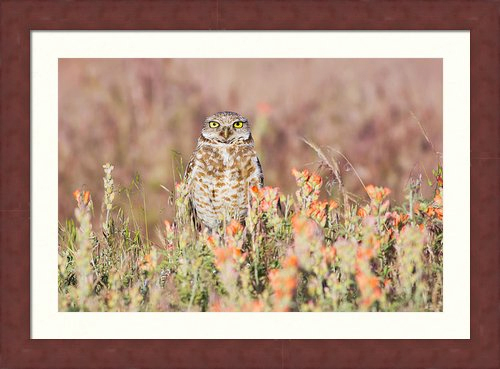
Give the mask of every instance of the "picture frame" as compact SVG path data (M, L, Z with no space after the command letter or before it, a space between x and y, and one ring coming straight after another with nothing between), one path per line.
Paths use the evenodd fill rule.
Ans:
M1 99L2 121L0 130L1 200L0 204L1 290L1 325L0 358L2 367L189 367L313 367L475 367L494 368L499 366L498 337L499 322L497 308L499 300L497 283L499 279L498 234L498 203L499 177L498 128L499 66L498 57L499 43L498 20L500 6L498 2L481 2L439 1L435 2L409 1L399 4L388 1L366 3L361 1L337 2L181 1L156 2L132 1L121 3L111 2L18 1L1 3L2 33ZM30 30L124 30L385 30L470 30L471 70L471 281L471 340L135 340L30 340Z

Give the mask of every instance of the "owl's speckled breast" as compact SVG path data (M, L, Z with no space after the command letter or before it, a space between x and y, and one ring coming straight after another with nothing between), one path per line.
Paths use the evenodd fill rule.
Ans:
M210 228L215 228L223 222L232 219L242 220L245 216L247 211L249 198L249 188L254 185L260 186L260 166L252 143L244 145L212 144L202 145L195 154L195 160L192 179L190 186L193 205L200 220Z

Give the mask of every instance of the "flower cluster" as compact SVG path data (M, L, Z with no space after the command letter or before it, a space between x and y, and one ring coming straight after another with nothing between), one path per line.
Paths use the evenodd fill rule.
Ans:
M442 221L443 217L443 209L442 192L442 188L437 188L432 202L417 202L414 206L414 210L416 214L422 214L431 219L436 218Z
M370 203L363 207L358 208L357 215L361 217L365 217L369 215L377 216L385 213L389 208L390 203L387 198L391 191L391 190L385 187L377 187L373 185L368 185L365 189L368 194L370 198Z
M268 227L273 229L280 224L279 213L279 200L280 202L279 188L267 186L259 189L257 186L252 186L249 191L250 195L250 201L247 219L248 228L250 232L255 232L259 224L264 224Z
M90 193L89 191L85 191L77 189L73 193L73 195L77 203L78 208L83 208L88 206L91 200Z
M257 206L260 212L276 212L278 206L279 196L279 188L267 186L262 188L258 188L257 186L252 186L250 190L252 204Z
M274 269L269 272L269 282L273 292L272 305L274 311L289 311L292 306L293 300L293 296L297 287L298 281L298 260L296 256L292 254L284 260L282 269Z
M298 203L301 204L303 209L309 208L312 202L317 201L320 195L320 191L323 182L321 177L317 174L311 173L306 169L300 172L296 169L292 169L292 175L295 177L297 185L299 189L296 191L296 195Z
M362 236L361 241L357 248L355 267L355 278L360 294L358 303L361 310L369 310L375 302L379 301L382 297L382 291L380 287L380 280L374 271L372 267L381 249L381 245L388 241L388 234L383 232L379 232L374 218L366 218L361 228Z

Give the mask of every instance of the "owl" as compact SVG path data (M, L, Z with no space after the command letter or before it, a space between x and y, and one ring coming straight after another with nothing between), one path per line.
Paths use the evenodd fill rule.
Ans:
M249 201L249 190L252 186L263 187L263 171L255 150L255 145L251 134L248 119L237 113L225 111L216 113L205 119L197 145L187 166L184 179L188 187L191 203L195 218L210 229L217 229L220 225L233 219L242 221L246 215Z

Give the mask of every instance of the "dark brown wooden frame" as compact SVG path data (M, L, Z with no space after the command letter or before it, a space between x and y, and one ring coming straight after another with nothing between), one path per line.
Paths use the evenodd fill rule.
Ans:
M499 351L499 224L499 146L500 1L312 1L239 1L211 0L146 1L0 1L1 32L0 221L1 272L0 301L1 336L0 343L0 368L23 368L27 367L64 368L70 367L107 368L137 367L158 368L242 367L317 368L350 367L403 368L438 367L449 368L500 368ZM390 30L471 30L471 340L155 340L30 340L30 30L90 30L94 29L137 30L181 29L186 30L221 29Z

